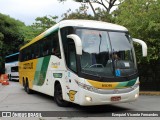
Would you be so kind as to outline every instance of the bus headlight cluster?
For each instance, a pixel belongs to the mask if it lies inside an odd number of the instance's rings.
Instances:
[[[79,87],[80,87],[87,90],[92,91],[96,91],[98,89],[96,88],[95,88],[89,85],[87,85],[83,83],[79,82],[76,80],[75,80]]]

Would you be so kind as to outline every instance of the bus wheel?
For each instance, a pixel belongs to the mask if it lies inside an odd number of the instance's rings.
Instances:
[[[62,93],[61,85],[59,84],[58,83],[55,87],[54,99],[58,106],[62,107],[66,107],[70,104],[68,102],[63,100]]]
[[[25,82],[23,78],[23,86],[25,90]]]
[[[27,80],[25,86],[25,90],[28,94],[32,94],[32,91],[29,87],[28,82]]]
[[[9,81],[13,80],[11,78],[11,74],[9,75],[8,73],[8,77]]]

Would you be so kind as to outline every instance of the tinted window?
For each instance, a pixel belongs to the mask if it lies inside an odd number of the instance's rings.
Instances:
[[[54,55],[60,58],[61,58],[61,54],[60,49],[58,35],[58,31],[55,32],[38,41],[27,47],[22,50],[21,49],[20,57],[20,61],[25,61],[38,58],[41,57],[47,56],[50,55]]]

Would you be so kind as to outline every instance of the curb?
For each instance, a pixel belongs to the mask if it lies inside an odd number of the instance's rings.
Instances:
[[[153,95],[160,96],[160,91],[140,91],[140,95]]]

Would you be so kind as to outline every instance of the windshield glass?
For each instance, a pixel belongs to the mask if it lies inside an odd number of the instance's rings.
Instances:
[[[112,50],[112,57],[114,62],[115,74],[117,76],[127,76],[133,74],[137,71],[136,68],[136,63],[134,51],[133,46],[131,40],[131,39],[128,34],[121,32],[108,32],[111,42]]]
[[[125,76],[131,74],[133,74],[133,72],[136,72],[133,52],[133,48],[129,40],[129,38],[125,33],[117,32],[111,32],[100,30],[80,29],[76,29],[76,34],[81,38],[82,42],[82,49],[83,49],[81,58],[80,59],[81,69],[83,73],[89,74],[97,76],[106,77],[121,76]]]

